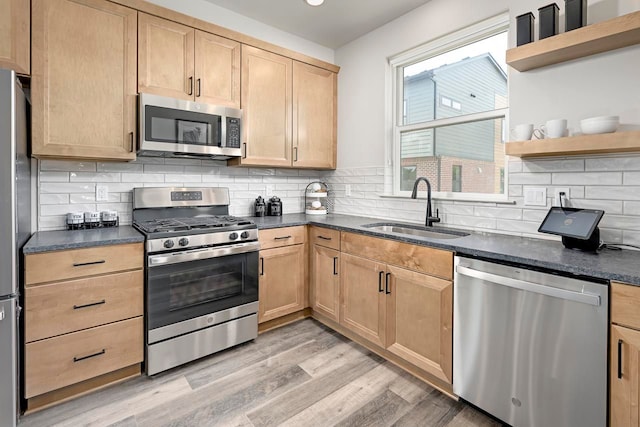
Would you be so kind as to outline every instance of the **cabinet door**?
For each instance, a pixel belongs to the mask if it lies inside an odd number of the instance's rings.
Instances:
[[[448,383],[452,383],[452,324],[453,294],[451,282],[423,274],[391,266],[386,269],[390,273],[387,300],[387,327],[386,334],[388,350],[427,372]]]
[[[227,106],[240,109],[240,43],[201,31],[195,30],[195,89],[196,101],[200,102]]]
[[[295,61],[293,65],[293,167],[336,169],[337,129],[336,125],[337,99],[337,74],[330,71]]]
[[[138,88],[139,92],[149,93],[186,100],[193,100],[195,87],[194,74],[194,29],[174,22],[146,14],[140,12],[139,19]]]
[[[313,310],[318,312],[334,321],[339,322],[339,265],[340,254],[338,251],[317,245],[313,245],[312,250],[311,266],[312,272],[311,290],[312,306]]]
[[[303,309],[305,305],[304,296],[305,252],[303,244],[260,251],[259,304],[259,310],[258,319],[259,323],[274,319]]]
[[[640,423],[640,415],[639,411],[640,405],[640,332],[628,328],[612,325],[611,329],[610,386],[610,425],[617,427],[638,427]]]
[[[242,128],[244,147],[244,156],[239,160],[240,164],[274,166],[291,166],[292,147],[291,143],[292,129],[291,125],[292,115],[292,60],[288,58],[248,46],[242,45],[242,56],[241,103],[243,110],[243,124]]]
[[[0,68],[14,69],[17,73],[29,75],[30,71],[30,4],[29,0],[0,0]]]
[[[136,71],[137,11],[103,0],[33,0],[32,68],[32,148],[34,156],[126,160],[135,159],[134,145],[136,128]]]
[[[343,253],[341,253],[341,293],[340,324],[380,347],[385,347],[385,333],[386,313],[384,283],[385,271],[385,265],[373,261]]]

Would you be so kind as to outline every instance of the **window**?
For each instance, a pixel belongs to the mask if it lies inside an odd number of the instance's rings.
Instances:
[[[504,150],[505,120],[508,110],[508,97],[505,55],[507,47],[508,16],[502,15],[434,41],[391,59],[394,86],[393,95],[393,158],[394,195],[407,195],[413,187],[411,180],[424,175],[430,182],[436,198],[467,198],[498,199],[504,198],[505,160]],[[451,172],[451,180],[446,177]],[[413,169],[407,170],[409,164]]]
[[[453,165],[452,168],[452,192],[461,192],[462,190],[462,165]]]

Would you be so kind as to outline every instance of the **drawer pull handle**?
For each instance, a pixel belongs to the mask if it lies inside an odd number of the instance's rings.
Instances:
[[[274,240],[284,240],[289,239],[293,236],[289,235],[288,236],[276,237],[275,236]]]
[[[623,375],[622,368],[622,350],[623,340],[619,338],[617,345],[617,352],[618,350],[617,359],[617,377],[618,379],[622,379]]]
[[[101,305],[106,303],[106,300],[104,299],[102,300],[97,302],[81,305],[74,305],[73,308],[74,310],[86,308],[94,306]]]
[[[74,363],[84,360],[102,355],[106,353],[106,349],[102,349],[101,351],[96,353],[85,356],[79,357],[74,357],[73,359]]]
[[[81,263],[74,263],[73,266],[74,267],[88,266],[91,265],[103,264],[107,261],[105,260],[98,260],[100,261],[96,261]]]
[[[332,238],[319,235],[317,237],[320,239],[329,241],[333,239]]]

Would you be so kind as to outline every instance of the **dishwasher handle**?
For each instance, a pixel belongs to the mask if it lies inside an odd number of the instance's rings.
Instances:
[[[461,275],[479,279],[503,286],[545,295],[558,298],[596,306],[601,306],[601,299],[599,295],[572,291],[554,287],[511,278],[481,271],[462,266],[456,266],[456,273]]]

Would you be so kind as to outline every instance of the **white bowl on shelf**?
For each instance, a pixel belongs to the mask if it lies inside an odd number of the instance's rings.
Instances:
[[[614,132],[618,129],[619,121],[619,116],[602,116],[585,119],[580,121],[581,130],[583,134],[597,134],[610,133]]]

